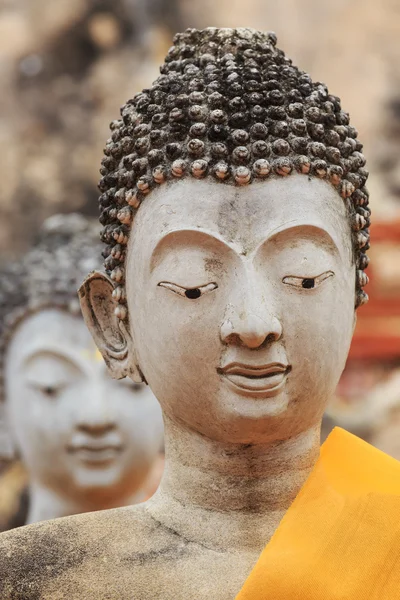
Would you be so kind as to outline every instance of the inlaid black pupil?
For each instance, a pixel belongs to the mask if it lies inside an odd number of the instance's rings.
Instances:
[[[185,291],[185,296],[190,299],[196,299],[200,297],[201,296],[201,292],[200,289],[196,288],[192,289],[189,289]]]
[[[315,279],[311,278],[307,278],[302,280],[302,287],[308,289],[313,288],[315,285]]]

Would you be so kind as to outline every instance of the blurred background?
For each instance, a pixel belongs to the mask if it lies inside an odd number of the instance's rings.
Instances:
[[[356,332],[348,363],[335,399],[327,414],[324,434],[335,424],[346,427],[400,459],[400,29],[400,1],[393,0],[270,0],[119,0],[0,0],[0,149],[0,262],[19,257],[31,244],[43,219],[53,213],[77,211],[87,215],[97,215],[98,171],[110,120],[119,117],[119,106],[155,79],[174,32],[188,27],[223,26],[246,26],[276,31],[278,44],[300,67],[327,84],[331,92],[341,97],[343,106],[350,114],[363,142],[371,173],[369,184],[373,214],[369,295],[372,301],[359,311]]]

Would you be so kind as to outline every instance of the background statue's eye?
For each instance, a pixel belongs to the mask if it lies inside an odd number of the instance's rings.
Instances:
[[[56,399],[68,384],[68,382],[63,380],[64,381],[50,382],[52,383],[38,382],[34,381],[29,383],[30,387],[49,399]]]
[[[41,389],[42,393],[50,398],[55,398],[57,395],[60,389],[55,386],[52,386],[48,385],[50,386],[45,386],[41,387]]]
[[[201,291],[199,288],[195,288],[193,289],[189,289],[185,290],[185,296],[190,299],[196,299],[200,297],[201,295]]]
[[[132,381],[130,387],[135,393],[138,393],[142,391],[145,385],[137,383]]]
[[[128,379],[123,379],[116,382],[121,386],[122,386],[136,394],[140,393],[144,388],[144,384],[133,382],[132,380]]]
[[[302,287],[306,289],[310,289],[315,287],[315,279],[313,278],[306,278],[302,280]]]

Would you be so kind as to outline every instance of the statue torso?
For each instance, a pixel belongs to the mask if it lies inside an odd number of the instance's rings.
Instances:
[[[146,505],[75,516],[37,524],[0,535],[0,598],[27,599],[67,599],[104,600],[108,599],[167,600],[233,600],[240,590],[256,560],[257,556],[218,552],[183,538],[172,530],[166,528],[152,517],[146,509]]]

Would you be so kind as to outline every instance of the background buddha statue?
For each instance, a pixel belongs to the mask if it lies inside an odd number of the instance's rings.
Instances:
[[[28,501],[27,513],[18,515],[22,524],[87,511],[124,505],[144,500],[156,489],[159,472],[160,451],[163,441],[163,429],[159,405],[147,386],[112,380],[107,373],[105,364],[89,335],[81,315],[76,290],[83,275],[100,264],[100,248],[97,226],[78,214],[53,216],[44,222],[37,245],[19,262],[10,265],[2,277],[1,306],[1,398],[4,415],[3,440],[7,433],[26,470]],[[20,466],[14,465],[0,483],[0,495],[8,506],[3,506],[3,516],[18,508],[19,498],[10,494],[15,481],[23,482]],[[13,514],[9,514],[11,526]]]
[[[276,44],[276,36],[247,29],[211,29],[177,34],[156,82],[124,105],[105,148],[100,186],[106,273],[91,274],[79,290],[85,319],[113,377],[147,382],[161,404],[165,420],[166,466],[158,492],[145,504],[33,526],[0,536],[0,590],[6,595],[28,591],[42,597],[101,598],[255,600],[299,598],[318,599],[367,597],[374,578],[384,577],[386,549],[399,541],[390,516],[399,504],[400,465],[341,429],[333,433],[320,451],[320,426],[327,400],[333,395],[346,360],[355,323],[355,309],[365,302],[369,215],[365,163],[360,142],[337,98],[293,65]],[[394,594],[397,572],[391,560],[384,590]],[[25,557],[34,549],[34,557],[27,571]],[[375,486],[379,488],[380,505],[374,503]]]

